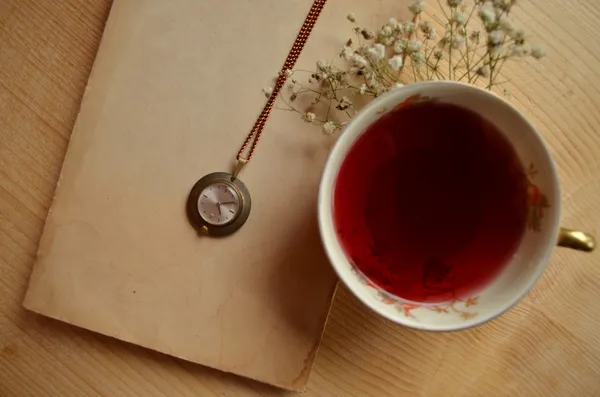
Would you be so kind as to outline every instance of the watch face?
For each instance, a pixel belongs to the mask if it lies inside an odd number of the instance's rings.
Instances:
[[[233,221],[238,215],[240,208],[240,199],[236,190],[230,184],[223,182],[218,182],[209,185],[202,190],[198,199],[198,211],[201,217],[208,223],[212,225],[224,225]]]

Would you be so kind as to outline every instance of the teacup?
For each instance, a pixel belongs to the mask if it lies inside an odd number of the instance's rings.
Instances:
[[[398,88],[370,102],[348,123],[332,150],[324,169],[319,190],[318,213],[321,236],[326,252],[333,267],[341,280],[354,295],[376,313],[398,324],[422,330],[441,331],[461,330],[481,324],[502,314],[522,299],[538,280],[550,259],[554,246],[558,245],[586,251],[594,250],[595,239],[589,234],[560,227],[561,211],[560,187],[554,162],[542,137],[534,127],[517,109],[500,97],[490,92],[468,84],[446,81],[412,83]],[[526,230],[515,253],[498,274],[480,290],[469,296],[458,296],[447,301],[433,304],[405,300],[385,290],[366,277],[352,262],[342,246],[335,229],[333,208],[336,179],[343,161],[356,140],[377,120],[388,112],[415,98],[451,104],[471,110],[493,124],[512,145],[522,165],[535,165],[536,172],[530,183],[544,200],[543,208],[533,208],[540,216],[535,226]]]

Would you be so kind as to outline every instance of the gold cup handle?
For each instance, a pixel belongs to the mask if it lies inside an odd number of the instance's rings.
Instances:
[[[558,242],[557,244],[562,247],[566,247],[571,248],[577,250],[588,252],[592,252],[595,248],[596,244],[594,236],[590,234],[583,232],[569,229],[565,228],[561,228],[559,234]]]

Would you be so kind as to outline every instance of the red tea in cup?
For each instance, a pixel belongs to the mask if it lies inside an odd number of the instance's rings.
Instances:
[[[338,238],[349,259],[372,283],[401,298],[418,302],[440,302],[468,295],[482,288],[496,276],[515,253],[525,231],[528,213],[527,199],[528,179],[513,147],[498,129],[476,113],[456,105],[436,102],[422,102],[398,108],[386,114],[370,126],[355,142],[342,162],[334,189],[334,221]]]

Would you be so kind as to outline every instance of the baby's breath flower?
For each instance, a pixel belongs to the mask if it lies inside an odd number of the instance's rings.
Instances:
[[[362,56],[355,52],[355,53],[352,55],[351,60],[354,66],[361,68],[365,67],[368,65],[368,61]]]
[[[431,40],[436,40],[437,38],[437,34],[435,29],[433,28],[432,28],[427,32],[425,34],[426,39]]]
[[[336,109],[341,110],[346,110],[353,105],[352,104],[352,103],[345,95],[339,102],[337,106],[336,105]]]
[[[406,52],[409,53],[414,53],[420,51],[421,47],[421,42],[414,40],[409,40],[407,43],[406,48]]]
[[[328,121],[323,124],[323,133],[328,136],[334,134],[337,128],[336,124],[332,121]]]
[[[502,45],[494,45],[488,42],[487,51],[491,56],[498,56],[503,52],[504,48]]]
[[[510,38],[514,40],[517,44],[523,44],[525,39],[525,34],[523,30],[521,29],[516,29],[518,30],[514,30],[510,35]]]
[[[436,32],[429,21],[421,21],[419,24],[419,28],[424,34],[426,39],[430,40],[431,39],[435,40],[436,36]]]
[[[495,10],[493,6],[487,3],[481,6],[480,6],[478,15],[479,15],[482,20],[485,24],[494,24],[496,21],[496,14]]]
[[[489,77],[490,71],[489,67],[486,65],[479,67],[476,72],[477,74],[478,75],[484,77]]]
[[[414,15],[416,15],[421,14],[424,8],[424,1],[422,0],[414,0],[409,6],[409,11]]]
[[[390,37],[379,37],[378,41],[382,44],[386,46],[392,45],[394,41],[394,37],[392,36],[388,36]]]
[[[356,52],[352,48],[348,46],[344,46],[339,56],[346,60],[350,60],[354,54]]]
[[[499,27],[509,36],[515,32],[515,26],[512,20],[508,17],[502,17],[499,22]]]
[[[369,40],[373,39],[375,36],[375,34],[371,31],[366,29],[362,29],[360,33],[364,39]]]
[[[545,50],[542,47],[538,46],[534,46],[531,50],[531,56],[534,58],[538,60],[544,57],[546,54]]]
[[[371,59],[375,61],[379,61],[382,60],[385,56],[385,46],[381,44],[377,43],[371,47],[367,50],[367,54]]]
[[[273,92],[273,88],[269,86],[267,86],[263,88],[262,91],[266,98],[270,98]]]
[[[315,120],[316,116],[315,114],[311,112],[308,112],[303,115],[303,119],[307,122],[311,123]]]
[[[318,60],[316,64],[317,68],[318,71],[321,72],[329,73],[330,69],[331,71],[331,66],[327,61],[323,60]]]
[[[411,33],[414,31],[415,27],[414,23],[411,21],[406,21],[404,22],[403,23],[401,29],[404,33]]]
[[[459,50],[463,49],[465,46],[465,37],[461,35],[456,35],[453,39],[452,44],[452,48]]]
[[[488,35],[488,40],[491,45],[498,45],[502,43],[504,39],[504,32],[500,30],[493,30],[495,31],[491,31]]]
[[[335,72],[334,75],[335,80],[343,84],[347,84],[349,77],[348,78],[348,73],[344,71],[337,71],[339,72]]]
[[[408,42],[406,39],[401,38],[397,40],[396,40],[393,48],[394,52],[399,53],[404,53],[404,52],[406,49]]]
[[[349,27],[359,36],[358,43],[348,40],[338,55],[347,62],[341,68],[327,61],[317,61],[316,70],[309,73],[309,83],[315,83],[309,88],[295,82],[295,70],[281,70],[279,75],[289,77],[289,103],[291,109],[299,113],[306,122],[322,125],[323,133],[329,135],[339,132],[345,124],[333,120],[350,118],[358,104],[351,103],[361,96],[375,97],[402,86],[397,80],[402,77],[404,62],[408,62],[414,68],[416,80],[427,78],[437,79],[441,65],[439,61],[451,54],[450,76],[472,83],[477,78],[485,78],[488,89],[494,87],[505,59],[529,55],[536,60],[546,55],[543,49],[531,46],[526,40],[523,31],[516,29],[510,17],[510,11],[516,0],[443,0],[443,7],[450,7],[440,39],[436,39],[436,31],[423,13],[425,0],[409,0],[412,20],[399,22],[396,18],[392,18],[378,30],[373,31],[356,24],[355,14],[348,14],[347,19],[355,25]],[[480,32],[466,27],[473,10],[477,11],[483,27]],[[296,109],[295,105],[302,103],[299,98],[305,94],[313,107],[320,102],[319,111],[309,111]],[[262,92],[268,97],[273,98],[273,88],[265,87]],[[329,119],[330,112],[339,112],[333,119]],[[466,47],[467,39],[474,44]],[[453,51],[461,51],[455,57]],[[327,111],[321,117],[321,110]]]
[[[510,54],[511,56],[520,57],[526,56],[528,54],[528,50],[522,45],[513,45],[510,50]]]
[[[460,12],[456,12],[453,17],[453,22],[458,26],[463,26],[466,24],[467,20],[467,18],[465,14]]]
[[[367,87],[371,90],[377,91],[380,87],[380,85],[378,81],[375,78],[372,73],[370,74],[368,74],[365,76],[366,82]]]
[[[495,8],[499,10],[501,12],[506,11],[510,11],[510,9],[515,2],[515,0],[493,0],[493,4]]]
[[[402,55],[396,55],[389,59],[388,63],[392,69],[392,70],[397,71],[402,67],[403,63],[403,59]]]

